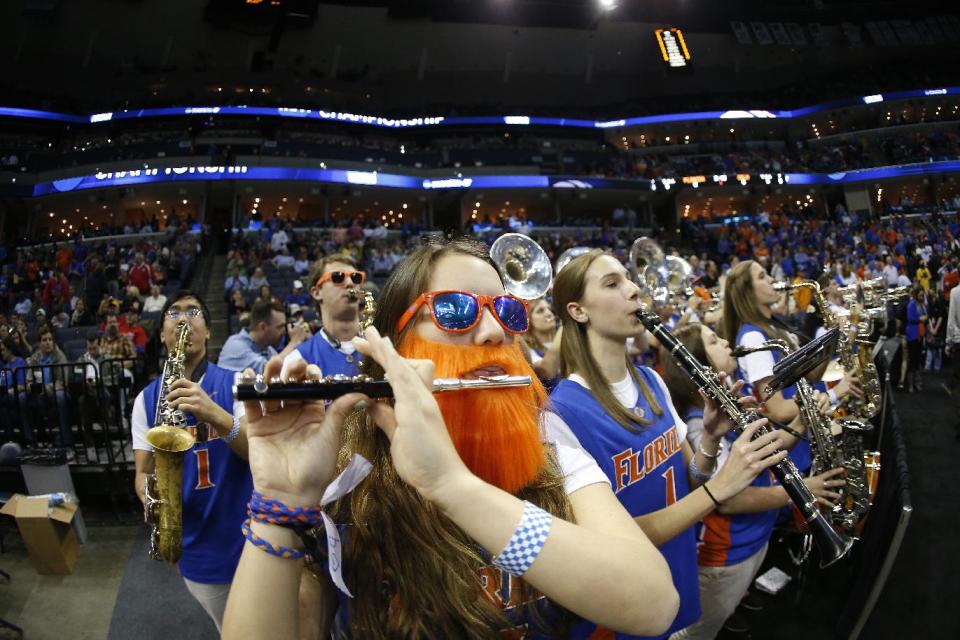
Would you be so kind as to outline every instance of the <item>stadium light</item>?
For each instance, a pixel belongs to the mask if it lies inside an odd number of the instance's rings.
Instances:
[[[600,8],[607,11],[612,10],[616,8],[616,0],[598,0]]]

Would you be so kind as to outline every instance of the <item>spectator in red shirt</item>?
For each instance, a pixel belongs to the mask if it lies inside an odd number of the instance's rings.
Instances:
[[[148,338],[145,330],[140,324],[140,312],[138,304],[131,304],[123,315],[119,320],[119,329],[121,334],[129,336],[136,349],[137,353],[143,353],[146,348],[148,342]]]
[[[128,276],[128,283],[136,286],[142,295],[147,295],[154,281],[153,274],[150,265],[144,261],[144,256],[142,252],[135,253],[134,265],[129,269]]]
[[[47,281],[41,295],[41,301],[44,306],[56,313],[62,310],[69,305],[72,297],[72,291],[69,282],[61,270],[58,269]]]
[[[949,300],[951,290],[959,284],[960,284],[960,270],[959,272],[955,263],[944,275],[942,281],[944,299]]]

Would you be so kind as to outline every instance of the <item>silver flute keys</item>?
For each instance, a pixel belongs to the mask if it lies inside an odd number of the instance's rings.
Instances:
[[[267,382],[259,375],[252,383],[246,382],[234,386],[234,396],[236,400],[332,400],[348,393],[362,393],[372,398],[384,398],[393,397],[393,390],[387,380],[377,380],[365,375],[350,376],[338,374],[326,376],[322,379],[297,382],[285,382],[276,377]],[[436,378],[433,382],[433,393],[507,388],[528,386],[533,382],[530,375],[497,375],[469,379],[459,378]]]

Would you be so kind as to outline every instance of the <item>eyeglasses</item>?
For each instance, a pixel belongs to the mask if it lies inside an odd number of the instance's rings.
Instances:
[[[353,285],[361,285],[365,280],[365,272],[361,271],[333,271],[323,274],[317,281],[315,286],[320,286],[325,282],[330,281],[335,285],[343,285],[348,277]]]
[[[487,296],[461,291],[435,291],[421,294],[407,310],[397,323],[397,333],[401,333],[423,304],[429,304],[434,322],[441,330],[454,333],[462,333],[470,330],[479,323],[483,307],[488,307],[501,326],[508,332],[514,334],[525,333],[529,327],[529,313],[526,303],[511,295]]]
[[[166,313],[166,317],[174,321],[178,320],[183,316],[192,319],[196,318],[201,315],[202,312],[200,308],[196,307],[191,307],[184,311],[176,309],[169,309]]]

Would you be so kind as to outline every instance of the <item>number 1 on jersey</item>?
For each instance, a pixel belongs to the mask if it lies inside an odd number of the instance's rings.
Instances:
[[[669,466],[662,474],[666,482],[666,506],[670,506],[676,502],[676,490],[674,470],[673,466]]]
[[[207,448],[202,449],[196,448],[194,451],[197,461],[197,481],[196,490],[206,489],[214,487],[210,477],[209,458],[209,452]]]

